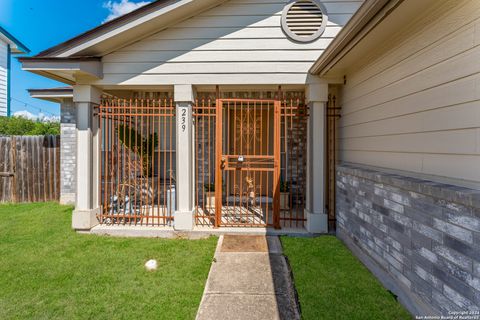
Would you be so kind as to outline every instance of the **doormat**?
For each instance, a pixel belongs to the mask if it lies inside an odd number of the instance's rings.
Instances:
[[[224,235],[224,236],[221,248],[221,252],[268,252],[268,247],[267,242],[265,236],[257,236],[235,235]]]

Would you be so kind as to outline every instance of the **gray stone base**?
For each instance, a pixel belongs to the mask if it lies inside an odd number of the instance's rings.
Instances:
[[[397,287],[402,289],[407,296],[412,296],[411,301],[421,301],[439,314],[446,315],[454,311],[467,311],[480,310],[480,191],[381,171],[377,169],[350,165],[341,165],[337,167],[336,198],[337,231],[342,239],[352,239],[357,248],[358,256],[369,257],[395,281]],[[430,314],[415,314],[425,316]]]
[[[411,292],[408,288],[403,285],[390,275],[388,271],[379,266],[375,261],[358,246],[355,243],[347,234],[339,230],[336,235],[369,270],[382,284],[387,289],[397,296],[397,300],[413,315],[439,315],[439,312],[435,310],[425,303],[417,296]]]

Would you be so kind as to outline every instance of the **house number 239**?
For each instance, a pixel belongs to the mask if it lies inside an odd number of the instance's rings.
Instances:
[[[181,124],[180,122],[182,132],[185,132],[186,128],[186,122],[187,108],[181,108]]]

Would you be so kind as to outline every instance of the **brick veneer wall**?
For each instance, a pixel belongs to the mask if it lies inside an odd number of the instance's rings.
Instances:
[[[61,105],[61,124],[60,128],[61,134],[60,158],[61,164],[61,189],[60,202],[63,204],[74,204],[76,197],[76,117],[76,113],[73,101],[71,100],[64,100]]]
[[[451,311],[480,310],[480,191],[403,176],[350,165],[339,165],[337,171],[337,235],[360,248],[359,252],[367,255],[413,297],[418,298],[439,313],[447,314]]]

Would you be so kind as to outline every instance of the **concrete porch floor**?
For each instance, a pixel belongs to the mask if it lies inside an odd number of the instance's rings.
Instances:
[[[310,233],[304,228],[297,228],[287,227],[280,229],[257,227],[222,227],[217,229],[207,226],[196,226],[192,231],[178,231],[169,226],[140,226],[118,225],[97,225],[88,232],[91,234],[111,236],[124,237],[167,238],[183,238],[196,239],[205,238],[213,235],[218,236],[227,234],[248,235],[267,235],[276,236],[285,235],[306,237],[315,235]]]

